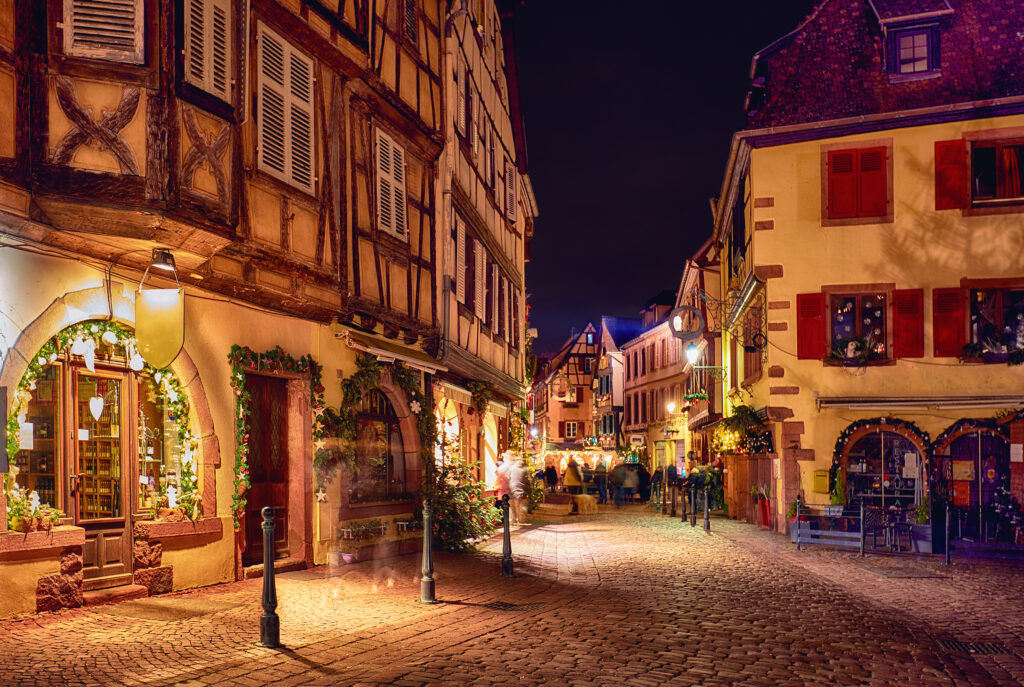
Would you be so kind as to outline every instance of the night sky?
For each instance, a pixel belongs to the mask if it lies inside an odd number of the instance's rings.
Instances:
[[[530,175],[540,210],[526,273],[531,325],[539,330],[535,353],[555,352],[571,333],[603,315],[635,317],[646,301],[660,290],[677,288],[685,261],[711,233],[709,198],[718,195],[733,132],[745,126],[743,107],[752,55],[796,27],[814,6],[813,0],[738,0],[698,3],[675,0],[629,3],[614,1],[527,0],[518,21],[517,42],[521,95],[526,125]]]

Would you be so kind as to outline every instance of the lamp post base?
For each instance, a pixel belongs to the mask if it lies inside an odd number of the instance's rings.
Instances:
[[[277,648],[281,646],[279,635],[279,617],[275,614],[265,614],[261,615],[260,624],[260,645],[267,648]]]

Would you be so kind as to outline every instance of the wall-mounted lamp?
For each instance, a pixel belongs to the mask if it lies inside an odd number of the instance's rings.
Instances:
[[[675,402],[671,401],[667,403],[666,408],[669,414],[673,414],[676,410],[676,406]]]
[[[699,348],[694,344],[691,343],[686,349],[686,357],[693,370],[705,370],[711,375],[713,379],[720,380],[725,379],[727,373],[725,368],[720,366],[704,366],[695,364],[700,357],[701,353]]]
[[[135,312],[136,341],[139,353],[154,369],[162,369],[170,364],[181,350],[184,338],[184,291],[178,278],[174,257],[169,249],[153,248],[151,261],[144,274],[136,294]],[[143,289],[145,282],[151,269],[174,274],[176,288],[166,289]]]

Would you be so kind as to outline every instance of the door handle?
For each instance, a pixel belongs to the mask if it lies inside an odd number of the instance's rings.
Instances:
[[[74,474],[70,475],[71,487],[71,494],[77,494],[79,486],[80,480],[80,475]]]

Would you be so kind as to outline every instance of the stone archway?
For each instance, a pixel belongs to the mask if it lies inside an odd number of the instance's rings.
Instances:
[[[31,360],[47,341],[65,328],[89,320],[109,320],[134,329],[134,300],[125,296],[125,283],[110,281],[95,287],[67,293],[55,299],[30,323],[25,327],[7,354],[0,372],[0,386],[8,387],[8,394],[12,396]],[[215,517],[217,512],[216,493],[216,470],[220,465],[220,450],[207,395],[197,368],[184,347],[170,367],[188,398],[199,444],[199,455],[197,459],[199,467],[203,517]],[[6,517],[0,517],[0,528],[6,528]],[[6,503],[3,508],[0,516],[5,516]]]
[[[382,370],[378,387],[391,404],[397,417],[402,439],[406,473],[406,483],[420,485],[424,471],[424,465],[422,453],[422,444],[419,432],[417,415],[411,411],[406,393],[394,382],[389,371]],[[431,407],[422,407],[420,412],[432,412]]]

